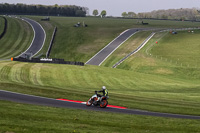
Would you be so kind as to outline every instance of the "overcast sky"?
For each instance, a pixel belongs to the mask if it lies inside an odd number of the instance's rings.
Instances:
[[[90,15],[92,15],[93,10],[96,9],[100,12],[99,13],[103,10],[105,10],[107,11],[107,15],[112,16],[121,16],[122,12],[127,12],[131,11],[136,13],[141,12],[147,12],[160,9],[170,9],[187,8],[191,8],[195,7],[199,8],[200,6],[200,0],[0,0],[0,3],[16,3],[35,4],[54,5],[54,4],[63,5],[74,5],[88,7]]]

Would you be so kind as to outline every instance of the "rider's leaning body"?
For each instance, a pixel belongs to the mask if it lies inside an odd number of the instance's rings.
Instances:
[[[101,98],[103,96],[108,96],[108,92],[105,86],[102,86],[102,90],[98,91],[95,91],[95,93],[99,92],[104,94],[103,95],[97,94],[97,96]]]

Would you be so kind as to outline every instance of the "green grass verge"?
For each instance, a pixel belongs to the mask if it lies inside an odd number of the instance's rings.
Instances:
[[[31,43],[33,36],[33,31],[30,25],[27,23],[21,20],[14,18],[7,17],[8,22],[8,26],[7,31],[3,38],[1,39],[0,44],[1,49],[0,50],[0,59],[9,59],[12,57],[18,56],[19,55],[28,48]]]
[[[121,132],[126,133],[128,132],[133,133],[137,132],[138,133],[142,133],[146,132],[153,133],[157,132],[162,133],[166,133],[170,132],[177,133],[200,132],[200,126],[199,128],[200,121],[198,120],[177,119],[169,118],[155,117],[135,115],[129,115],[114,113],[99,112],[79,110],[59,108],[46,107],[42,106],[38,106],[22,104],[9,102],[0,100],[0,117],[1,115],[0,124],[0,133],[10,132],[21,133],[35,133],[39,132],[58,133],[62,132],[73,133],[92,133],[94,132],[99,133],[103,131],[106,133],[117,133]]]

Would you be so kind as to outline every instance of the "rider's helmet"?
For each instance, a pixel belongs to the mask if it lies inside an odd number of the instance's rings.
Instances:
[[[107,88],[104,86],[102,86],[102,90],[105,90]]]

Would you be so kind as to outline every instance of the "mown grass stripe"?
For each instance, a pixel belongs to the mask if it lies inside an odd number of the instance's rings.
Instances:
[[[28,63],[24,65],[21,70],[20,76],[21,80],[27,84],[30,84],[31,83],[30,76],[31,78],[30,73],[30,68],[31,68],[33,64],[32,63]]]
[[[12,67],[11,73],[12,77],[11,75],[11,80],[14,82],[21,83],[25,83],[21,78],[21,76],[20,76],[24,65],[27,65],[24,63],[19,63],[17,64]]]
[[[11,76],[11,71],[12,67],[17,63],[15,62],[9,62],[9,63],[3,66],[0,71],[0,80],[3,81],[10,81],[12,74]]]
[[[43,84],[40,78],[41,72],[40,73],[41,68],[43,65],[44,64],[37,63],[33,65],[30,67],[30,80],[33,84],[37,85],[41,85],[42,87]]]

